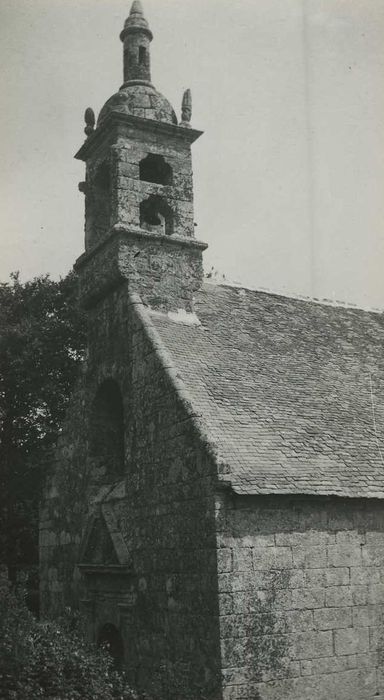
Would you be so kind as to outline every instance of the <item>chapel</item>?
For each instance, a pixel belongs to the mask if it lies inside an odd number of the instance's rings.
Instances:
[[[318,301],[293,298],[204,280],[202,258],[206,244],[195,237],[191,148],[202,132],[193,127],[191,92],[184,92],[180,120],[169,102],[151,83],[150,47],[153,36],[139,0],[134,1],[120,36],[123,46],[123,83],[102,108],[96,120],[92,109],[85,110],[86,138],[75,157],[85,162],[85,179],[79,186],[85,197],[85,251],[74,264],[79,281],[79,302],[86,311],[88,336],[87,355],[64,422],[41,505],[40,532],[41,611],[47,618],[59,615],[67,605],[82,610],[89,639],[98,644],[107,641],[118,666],[126,671],[133,686],[159,700],[355,700],[384,698],[384,400],[384,322],[382,314]]]

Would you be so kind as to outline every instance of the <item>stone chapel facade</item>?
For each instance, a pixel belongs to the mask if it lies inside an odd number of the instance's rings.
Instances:
[[[191,146],[201,133],[192,128],[190,92],[185,93],[180,124],[170,103],[152,86],[150,71],[151,32],[139,2],[135,0],[121,35],[124,47],[124,84],[103,106],[95,129],[92,109],[86,111],[86,139],[76,156],[85,162],[85,251],[75,264],[79,279],[79,295],[88,317],[88,355],[65,421],[41,509],[40,540],[42,613],[53,617],[69,604],[83,610],[89,635],[96,643],[106,638],[134,684],[160,700],[283,700],[355,700],[384,698],[384,465],[381,446],[384,433],[383,368],[384,326],[382,315],[238,288],[203,283],[202,253],[206,246],[194,236]]]

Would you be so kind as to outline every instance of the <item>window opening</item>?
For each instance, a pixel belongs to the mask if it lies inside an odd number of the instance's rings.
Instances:
[[[145,63],[146,59],[146,49],[144,46],[140,46],[139,49],[139,65],[141,65]]]
[[[140,180],[163,185],[171,185],[173,182],[173,174],[171,166],[166,162],[163,156],[154,154],[148,154],[144,159],[140,161],[139,167],[140,173]]]
[[[150,231],[154,231],[168,235],[172,235],[173,232],[174,222],[173,212],[170,206],[166,203],[165,199],[157,195],[150,195],[149,198],[141,202],[140,207],[140,227]]]

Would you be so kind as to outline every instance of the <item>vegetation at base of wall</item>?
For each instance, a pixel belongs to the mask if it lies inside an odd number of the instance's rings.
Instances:
[[[59,621],[38,621],[25,605],[25,592],[21,586],[11,590],[5,570],[0,577],[0,698],[4,700],[150,700],[133,691],[122,674],[113,669],[113,660],[105,650],[92,647],[84,639],[81,633],[80,620],[74,613],[68,610],[66,616]]]
[[[77,299],[77,281],[73,273],[56,282],[44,275],[22,284],[17,274],[12,274],[10,283],[0,283],[0,561],[6,562],[12,579],[18,570],[32,567],[37,564],[38,503],[49,457],[49,450],[56,442],[63,416],[84,355],[85,339],[85,324]]]

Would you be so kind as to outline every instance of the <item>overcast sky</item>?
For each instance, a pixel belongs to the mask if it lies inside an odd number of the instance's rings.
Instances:
[[[206,269],[213,265],[230,278],[253,287],[348,301],[363,306],[384,307],[384,0],[144,0],[144,10],[155,38],[152,43],[152,79],[157,88],[168,97],[179,115],[182,91],[190,86],[193,98],[192,125],[206,133],[193,145],[194,161],[196,236],[208,242]],[[106,100],[122,84],[122,45],[118,37],[131,4],[122,0],[0,0],[1,109],[0,114],[2,162],[0,173],[3,200],[0,210],[2,246],[0,279],[5,281],[12,270],[20,269],[23,279],[42,273],[65,274],[83,249],[83,198],[76,185],[84,177],[83,164],[72,158],[84,139],[83,110],[89,105],[98,112]]]

